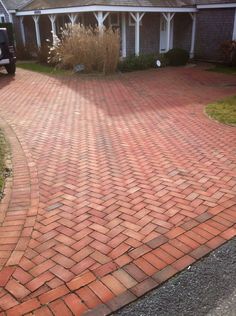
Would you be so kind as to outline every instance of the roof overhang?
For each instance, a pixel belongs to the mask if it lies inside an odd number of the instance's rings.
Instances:
[[[197,12],[197,8],[187,7],[178,8],[176,7],[147,7],[141,6],[143,7],[129,6],[102,6],[95,5],[91,6],[80,6],[76,7],[54,8],[37,10],[23,11],[19,11],[15,14],[18,16],[36,15],[55,14],[63,14],[63,13],[67,14],[72,13],[95,12],[99,11],[106,12],[140,12],[149,13],[154,12],[152,13],[159,12]]]
[[[4,2],[0,0],[0,2],[2,5],[7,14],[8,14],[9,18],[10,18],[9,12],[4,3],[2,3]]]
[[[221,9],[230,8],[236,8],[236,2],[234,3],[226,3],[222,4],[224,3],[218,4],[205,4],[197,5],[197,9],[214,9],[223,8]]]

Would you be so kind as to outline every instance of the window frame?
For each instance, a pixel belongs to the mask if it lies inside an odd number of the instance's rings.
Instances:
[[[118,12],[113,12],[108,15],[109,25],[113,27],[119,27],[120,25],[120,17]],[[116,20],[113,24],[112,18],[112,16],[116,17]]]
[[[6,23],[6,18],[4,14],[2,13],[0,13],[0,23]]]

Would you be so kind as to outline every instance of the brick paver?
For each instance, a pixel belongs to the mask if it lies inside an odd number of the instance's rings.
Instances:
[[[1,205],[0,214],[0,315],[16,315],[106,315],[144,294],[194,262],[235,235],[236,203],[236,131],[234,127],[225,126],[208,119],[203,112],[205,103],[236,93],[236,77],[207,72],[200,68],[169,68],[103,78],[90,77],[70,78],[51,77],[18,69],[15,79],[0,76],[1,93],[0,110],[1,122],[11,145],[14,174]]]

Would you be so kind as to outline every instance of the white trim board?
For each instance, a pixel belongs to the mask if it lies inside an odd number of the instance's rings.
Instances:
[[[138,6],[140,7],[130,6],[102,6],[95,5],[91,6],[83,6],[75,7],[57,8],[47,9],[37,10],[23,11],[19,11],[15,14],[18,16],[34,15],[53,14],[63,14],[85,12],[94,12],[98,11],[107,12],[197,12],[197,8],[181,8],[159,7],[144,7]]]
[[[236,10],[235,8],[234,20],[234,24],[233,31],[232,40],[235,40],[236,42]]]
[[[6,22],[6,18],[5,14],[1,13],[0,14],[0,23],[5,23]],[[3,22],[2,20],[3,17]]]
[[[10,16],[9,12],[3,2],[0,0],[0,2],[5,10],[10,20]]]
[[[197,9],[209,9],[220,8],[224,9],[229,8],[236,8],[236,2],[234,3],[218,4],[207,4],[197,5]]]

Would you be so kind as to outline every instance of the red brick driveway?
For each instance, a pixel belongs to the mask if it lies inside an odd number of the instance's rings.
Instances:
[[[15,80],[0,75],[0,107],[1,125],[4,129],[11,145],[14,176],[8,183],[5,197],[1,204],[0,215],[0,315],[79,315],[86,312],[90,315],[106,315],[145,293],[235,235],[236,209],[236,128],[210,121],[203,113],[204,104],[236,92],[236,77],[207,72],[200,68],[173,69],[169,68],[104,78],[87,77],[77,78],[56,78],[22,70],[18,70]]]

